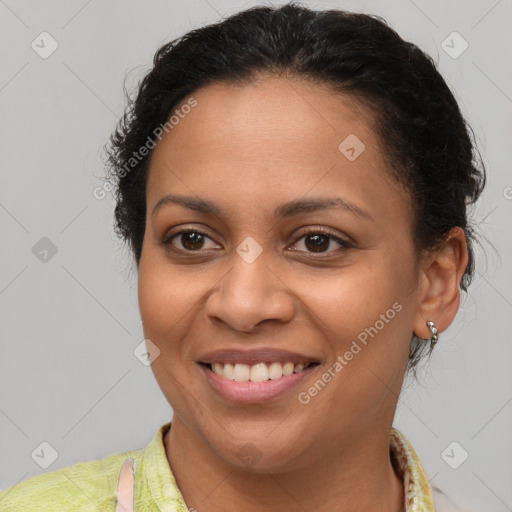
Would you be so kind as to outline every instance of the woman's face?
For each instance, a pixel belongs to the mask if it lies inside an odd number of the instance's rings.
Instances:
[[[193,92],[196,102],[153,150],[147,186],[147,217],[139,274],[139,302],[145,335],[161,352],[151,365],[159,386],[174,410],[173,424],[178,424],[227,464],[269,472],[303,465],[350,449],[358,440],[382,434],[391,423],[405,371],[418,303],[419,273],[411,238],[412,212],[407,194],[389,174],[372,125],[372,117],[350,98],[305,81],[266,76],[250,85],[214,84]]]

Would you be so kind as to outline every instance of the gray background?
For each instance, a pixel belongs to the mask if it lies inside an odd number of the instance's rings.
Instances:
[[[95,199],[92,189],[102,185],[101,150],[125,107],[122,86],[127,70],[129,89],[149,70],[155,49],[173,37],[259,2],[207,0],[157,1],[26,1],[0,0],[1,68],[0,84],[2,185],[0,191],[0,223],[3,243],[0,276],[1,351],[0,358],[0,486],[1,490],[27,478],[79,462],[145,446],[160,425],[170,420],[172,412],[150,372],[132,353],[143,339],[136,297],[136,273],[130,269],[129,254],[116,239],[112,228],[113,198]],[[395,425],[405,433],[420,456],[433,485],[441,486],[464,511],[512,511],[512,420],[511,323],[512,307],[510,222],[512,205],[511,143],[512,77],[510,62],[512,5],[510,1],[340,1],[303,3],[316,8],[340,8],[382,15],[404,38],[413,41],[433,56],[477,136],[489,173],[488,186],[473,216],[484,239],[485,257],[479,250],[476,277],[453,325],[441,335],[435,354],[420,372],[418,383],[409,379],[399,403]],[[469,48],[456,59],[447,54],[441,43],[455,30],[468,42]],[[58,42],[58,49],[44,60],[30,45],[45,30]],[[43,236],[52,241],[58,252],[45,254]],[[455,470],[446,461],[448,452],[453,466],[464,457],[464,449],[470,456]],[[48,469],[52,450],[41,442],[48,442],[58,454]],[[460,50],[460,40],[449,44]]]

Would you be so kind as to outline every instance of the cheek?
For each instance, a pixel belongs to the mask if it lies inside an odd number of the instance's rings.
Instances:
[[[144,326],[144,333],[149,339],[153,338],[160,349],[168,349],[167,343],[165,347],[160,346],[165,338],[177,337],[186,326],[188,315],[192,313],[191,308],[197,300],[196,291],[190,284],[190,277],[185,275],[179,268],[163,261],[157,251],[143,251],[139,265],[138,284],[138,295],[139,307]]]
[[[392,324],[400,323],[404,315],[396,310],[404,308],[401,302],[408,288],[404,278],[407,270],[403,264],[401,273],[395,270],[401,265],[390,265],[388,261],[375,255],[363,264],[333,272],[316,279],[301,279],[296,282],[303,299],[324,329],[337,339],[343,344],[362,333],[376,325],[378,331],[389,331]]]
[[[380,401],[391,389],[398,393],[408,357],[411,334],[410,329],[414,312],[411,302],[414,298],[411,294],[414,272],[414,267],[409,259],[396,260],[391,255],[375,254],[369,255],[365,263],[324,278],[313,288],[309,287],[307,302],[315,322],[330,346],[333,361],[342,362],[331,372],[337,376],[335,385],[330,387],[331,391],[325,394],[325,405],[331,408],[333,404],[354,407],[353,413],[367,411],[370,403],[379,408]],[[343,393],[336,393],[340,388],[344,388]]]
[[[332,356],[317,379],[326,379],[329,383],[325,386],[314,383],[301,391],[311,398],[311,403],[318,413],[318,418],[327,417],[335,418],[333,430],[327,436],[332,435],[336,439],[338,426],[350,418],[359,418],[359,422],[374,421],[375,417],[389,410],[399,394],[408,356],[409,326],[410,311],[404,306],[400,283],[390,272],[384,272],[385,266],[379,267],[375,264],[371,269],[341,275],[337,278],[325,279],[323,292],[316,297],[309,295],[308,304],[315,316],[315,322],[319,331],[330,346]]]
[[[190,286],[190,277],[177,267],[165,262],[158,251],[143,251],[139,265],[138,282],[138,295],[139,307],[144,329],[144,336],[157,346],[161,353],[152,361],[151,368],[157,383],[172,408],[183,418],[189,417],[195,406],[192,396],[197,394],[194,380],[189,378],[190,364],[184,350],[184,341],[191,330],[191,320],[197,312],[195,306],[198,302],[198,290]],[[186,391],[181,384],[188,381]]]

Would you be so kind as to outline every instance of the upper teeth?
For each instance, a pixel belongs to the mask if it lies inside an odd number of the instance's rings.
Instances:
[[[218,375],[227,379],[242,382],[248,381],[255,382],[261,382],[270,379],[276,379],[302,371],[306,365],[300,363],[296,364],[289,362],[282,364],[278,362],[273,362],[268,366],[264,361],[253,365],[224,363],[212,363],[212,371]]]

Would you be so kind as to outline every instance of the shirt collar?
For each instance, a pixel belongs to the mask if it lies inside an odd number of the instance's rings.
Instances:
[[[391,459],[395,468],[402,479],[404,486],[405,501],[404,506],[406,512],[435,512],[434,500],[431,487],[417,455],[411,445],[402,433],[393,428],[391,432],[390,449]]]
[[[164,442],[164,437],[171,425],[171,421],[161,426],[139,457],[134,460],[133,470],[134,478],[134,510],[148,510],[162,512],[170,512],[187,511],[186,506],[168,462]],[[151,508],[148,509],[147,496],[151,501]]]
[[[150,495],[152,502],[156,506],[155,511],[166,512],[174,512],[188,510],[170,468],[165,451],[164,438],[172,423],[168,422],[160,427],[153,438],[141,454],[134,462],[135,507],[137,507],[137,496]],[[405,506],[405,512],[435,512],[432,490],[422,466],[415,452],[405,436],[395,429],[391,429],[390,450],[392,463],[404,482]]]

